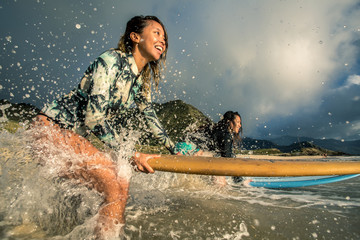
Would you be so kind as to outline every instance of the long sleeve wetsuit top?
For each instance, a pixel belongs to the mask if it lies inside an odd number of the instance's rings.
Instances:
[[[222,157],[227,157],[229,158],[234,157],[233,150],[233,135],[226,129],[220,128],[220,127],[214,129],[212,136],[214,143],[217,154],[218,152],[221,156]]]
[[[44,108],[43,112],[64,128],[71,129],[84,136],[86,131],[91,131],[101,140],[109,146],[115,149],[118,144],[119,136],[116,130],[116,121],[113,119],[121,119],[127,110],[135,103],[143,114],[149,127],[152,131],[154,135],[168,150],[172,152],[174,145],[163,128],[151,104],[151,93],[144,94],[144,83],[136,65],[134,57],[130,54],[124,53],[118,50],[111,49],[100,55],[87,69],[79,85],[68,94],[54,101]]]

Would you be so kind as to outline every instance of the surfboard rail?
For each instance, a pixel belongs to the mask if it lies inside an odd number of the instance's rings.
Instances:
[[[154,170],[190,174],[210,175],[219,176],[247,176],[270,177],[303,176],[339,175],[358,174],[360,173],[360,161],[340,160],[342,161],[323,158],[305,160],[300,158],[288,160],[285,157],[280,160],[274,159],[234,158],[223,158],[195,156],[171,155],[162,155],[158,158],[149,159],[149,164]]]
[[[327,184],[346,180],[360,176],[360,174],[353,174],[349,175],[335,175],[327,176],[329,175],[319,176],[312,176],[290,177],[247,177],[242,181],[245,186],[257,187],[272,188],[287,188],[304,187],[316,185]]]

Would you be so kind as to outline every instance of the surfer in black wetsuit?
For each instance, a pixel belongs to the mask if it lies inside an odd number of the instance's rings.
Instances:
[[[222,157],[235,157],[233,151],[233,147],[238,145],[241,141],[242,129],[241,117],[239,113],[231,111],[227,111],[224,115],[222,119],[216,124],[211,132],[211,137],[213,142],[214,150]]]
[[[224,115],[222,119],[215,125],[209,124],[205,127],[200,128],[197,132],[187,135],[185,142],[180,142],[175,145],[175,153],[186,155],[209,155],[209,152],[215,153],[215,156],[225,157],[230,158],[235,157],[234,150],[233,152],[234,146],[238,146],[241,142],[242,130],[242,120],[239,112],[227,111]],[[216,177],[215,181],[223,185],[227,184],[224,177]],[[235,182],[241,181],[241,178],[234,178]]]
[[[219,122],[215,124],[209,124],[204,127],[200,127],[198,130],[187,135],[184,142],[189,143],[204,151],[209,151],[215,153],[215,156],[228,157],[235,157],[233,150],[234,146],[238,146],[241,142],[242,130],[242,120],[239,112],[227,111]],[[180,152],[185,155],[193,155],[184,148],[184,143],[178,143],[175,148],[175,152]],[[188,145],[187,148],[192,149]]]
[[[214,142],[215,150],[221,157],[227,157],[229,158],[236,157],[233,150],[234,146],[239,146],[241,139],[240,132],[242,136],[242,123],[240,114],[238,112],[228,111],[224,115],[223,119],[218,122],[214,128],[212,132],[212,141]],[[242,177],[233,177],[234,182],[238,182],[242,181]],[[223,182],[226,180],[223,178],[218,178],[217,181]]]

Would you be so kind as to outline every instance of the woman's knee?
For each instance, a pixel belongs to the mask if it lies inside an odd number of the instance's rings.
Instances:
[[[105,200],[108,202],[119,201],[117,200],[122,201],[126,202],[126,201],[128,197],[129,184],[128,182],[124,182],[114,181],[113,183],[107,182],[109,183],[105,184],[104,189]]]
[[[114,197],[116,198],[122,195],[127,194],[129,187],[129,181],[123,178],[119,178],[114,167],[111,167],[99,165],[97,166],[93,166],[85,172],[88,179],[91,179],[94,184],[95,189],[100,192],[104,193],[105,197]]]

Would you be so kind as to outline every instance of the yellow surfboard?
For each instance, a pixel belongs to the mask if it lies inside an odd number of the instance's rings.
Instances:
[[[234,158],[222,158],[193,156],[171,155],[161,155],[160,158],[149,159],[149,163],[154,170],[179,173],[207,175],[230,176],[248,176],[271,177],[294,176],[309,176],[332,175],[359,174],[360,172],[360,161],[328,159],[329,158],[304,158],[298,157],[294,158],[280,157],[273,159],[248,158],[244,157]]]

